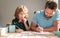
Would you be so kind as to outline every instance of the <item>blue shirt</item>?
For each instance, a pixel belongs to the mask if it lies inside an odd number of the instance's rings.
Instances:
[[[39,11],[41,12],[36,12],[36,13],[32,21],[33,22],[39,26],[45,28],[52,26],[53,21],[56,20],[60,20],[60,10],[56,10],[54,15],[50,18],[48,20],[44,15],[44,10]]]

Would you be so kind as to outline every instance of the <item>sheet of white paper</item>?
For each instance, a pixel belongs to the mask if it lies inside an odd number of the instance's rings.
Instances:
[[[49,32],[37,32],[34,34],[52,34]]]
[[[53,33],[47,32],[29,32],[25,31],[27,32],[20,32],[23,34],[51,34]]]

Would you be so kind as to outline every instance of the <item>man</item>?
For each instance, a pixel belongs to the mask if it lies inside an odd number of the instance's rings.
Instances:
[[[59,11],[60,11],[59,9],[58,11],[57,8],[57,4],[55,2],[51,1],[47,1],[45,7],[45,9],[40,11],[39,13],[37,12],[34,17],[31,23],[31,27],[30,25],[31,30],[39,32],[43,31],[48,32],[58,31],[57,30],[58,22],[60,19],[60,15],[59,17],[60,13]]]

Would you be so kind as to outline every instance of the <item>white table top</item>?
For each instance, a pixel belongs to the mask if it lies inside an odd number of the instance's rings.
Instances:
[[[16,33],[6,33],[5,36],[1,36],[0,38],[18,38],[16,37],[21,38],[29,38],[27,37],[32,38],[60,38],[60,37],[56,36],[52,33],[48,32],[39,32],[41,33],[37,32],[25,31],[26,32]]]

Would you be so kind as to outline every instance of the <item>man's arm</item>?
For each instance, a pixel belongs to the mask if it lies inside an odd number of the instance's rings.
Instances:
[[[42,30],[45,31],[50,32],[57,31],[58,21],[56,21],[58,20],[54,21],[51,27],[45,28]]]
[[[31,24],[30,29],[37,32],[41,32],[43,30],[40,28],[38,28],[34,22],[31,22]]]

